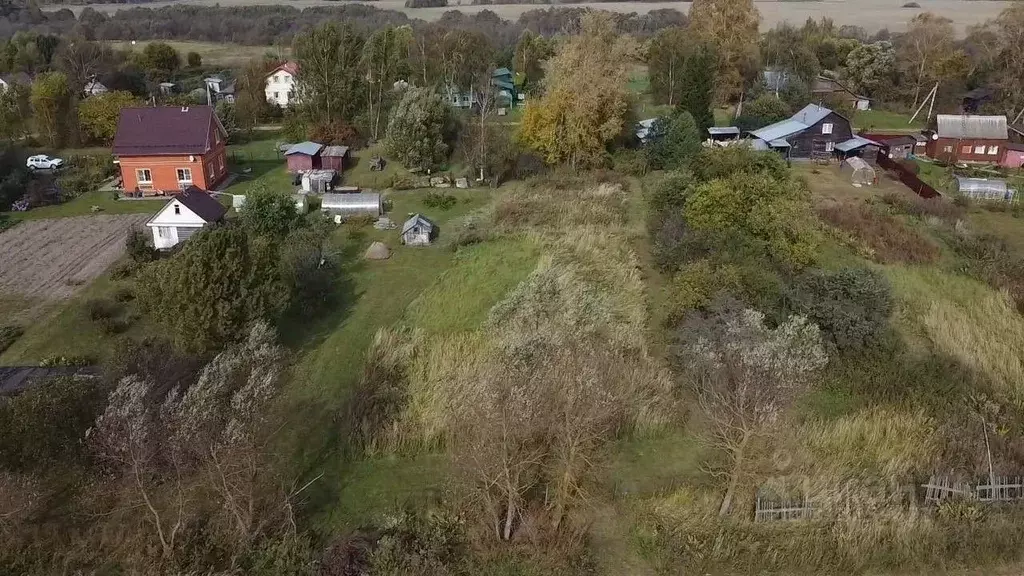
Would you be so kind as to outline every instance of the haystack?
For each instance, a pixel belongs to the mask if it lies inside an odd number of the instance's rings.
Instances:
[[[391,256],[391,252],[387,245],[379,241],[371,244],[364,255],[364,259],[375,260],[382,260],[387,259]]]

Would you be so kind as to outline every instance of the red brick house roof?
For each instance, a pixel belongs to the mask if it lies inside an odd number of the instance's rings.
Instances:
[[[211,123],[216,123],[218,130],[224,131],[211,106],[200,106],[182,107],[163,106],[159,107],[122,108],[113,145],[113,154],[123,156],[203,154],[210,150]]]

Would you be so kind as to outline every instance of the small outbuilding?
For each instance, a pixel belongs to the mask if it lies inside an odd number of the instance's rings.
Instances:
[[[203,228],[223,220],[228,209],[206,192],[194,187],[174,195],[161,210],[145,224],[152,230],[154,247],[162,250],[169,249],[184,241]]]
[[[887,155],[890,159],[899,160],[905,159],[911,157],[914,153],[919,139],[911,135],[904,135],[902,136],[895,136],[887,138],[882,141],[883,145],[887,148]]]
[[[337,177],[337,173],[335,170],[319,169],[304,171],[300,179],[303,191],[310,193],[324,193],[332,191],[334,183]]]
[[[739,140],[741,133],[739,128],[734,126],[728,127],[711,127],[707,129],[711,140],[716,141],[722,141]]]
[[[438,230],[437,226],[431,221],[425,217],[419,214],[415,214],[403,224],[401,235],[402,243],[409,246],[420,246],[429,245],[436,237]]]
[[[322,144],[306,141],[291,146],[285,153],[287,163],[288,171],[294,173],[317,169],[320,169],[322,164],[321,153],[324,147]]]
[[[362,192],[364,193],[345,194],[331,193],[322,194],[321,211],[344,218],[353,216],[368,215],[376,218],[383,213],[382,199],[379,193]]]
[[[372,243],[364,254],[364,258],[370,260],[383,260],[388,259],[391,255],[391,250],[382,242],[377,241]]]
[[[1000,163],[1001,166],[1008,168],[1024,168],[1024,144],[1011,142],[1004,147],[1004,155]]]
[[[999,179],[973,178],[958,176],[956,178],[956,192],[966,197],[975,199],[988,200],[1012,200],[1015,195],[1015,190],[1008,187],[1007,182]]]
[[[341,174],[350,160],[350,149],[346,146],[327,146],[320,152],[321,162],[321,168],[326,169],[334,170]]]
[[[844,173],[850,174],[851,183],[862,185],[871,185],[875,183],[876,179],[876,174],[874,168],[863,159],[854,155],[844,160],[841,169]]]

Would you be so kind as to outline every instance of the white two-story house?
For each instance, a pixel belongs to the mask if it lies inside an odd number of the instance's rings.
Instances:
[[[286,108],[295,100],[295,85],[298,66],[297,62],[290,61],[281,64],[267,75],[266,80],[265,94],[268,102],[276,105],[282,108]]]

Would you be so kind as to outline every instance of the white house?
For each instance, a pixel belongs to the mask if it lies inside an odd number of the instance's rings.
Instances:
[[[233,104],[235,100],[235,82],[230,82],[219,76],[212,76],[204,79],[209,102],[211,105],[222,100]]]
[[[228,209],[206,192],[193,187],[176,195],[154,216],[145,225],[152,229],[154,247],[162,250],[169,249],[184,241],[204,227],[222,220]]]
[[[298,71],[298,63],[290,61],[281,64],[267,75],[266,80],[265,95],[268,102],[276,105],[282,108],[287,108],[291,102],[295,100],[295,82]]]

